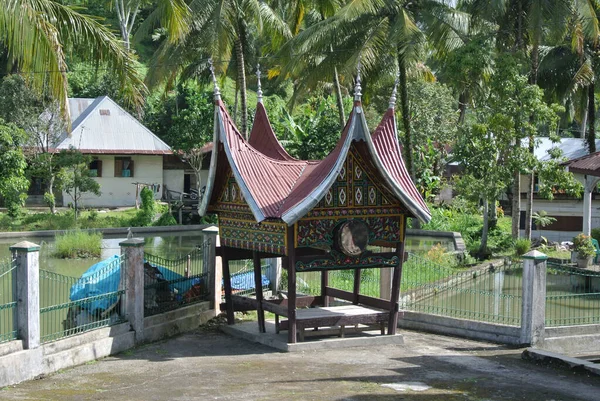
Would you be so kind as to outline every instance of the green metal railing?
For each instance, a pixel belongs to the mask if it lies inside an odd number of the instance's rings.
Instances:
[[[495,267],[491,266],[483,269],[468,271],[456,271],[456,269],[441,267],[425,259],[412,254],[409,261],[405,264],[400,302],[401,309],[458,318],[517,326],[521,324],[522,294],[521,287],[522,269],[521,265]]]
[[[245,296],[255,293],[255,282],[253,264],[253,260],[249,259],[243,260],[229,261],[229,265],[232,285],[232,290],[235,295]],[[267,290],[264,280],[270,278],[270,265],[265,263],[266,264],[261,265],[262,286],[261,288],[263,292]],[[222,301],[225,302],[224,288],[223,286],[222,297]]]
[[[0,260],[0,342],[10,341],[17,338],[16,289],[16,278],[17,270],[16,261],[12,259]]]
[[[208,284],[208,275],[203,262],[204,250],[210,243],[210,239],[204,242],[202,246],[182,258],[174,259],[167,259],[151,254],[145,253],[145,262],[144,270],[145,274],[144,297],[144,316],[150,316],[179,308],[183,306],[202,301],[207,299],[209,295]]]
[[[547,275],[545,318],[545,325],[549,327],[594,324],[600,324],[600,272],[592,272],[575,269],[555,264],[548,264]]]
[[[41,342],[44,343],[57,340],[66,337],[119,323],[124,320],[120,314],[120,304],[124,295],[124,290],[120,289],[120,269],[124,269],[126,261],[123,257],[119,257],[93,274],[79,278],[67,276],[44,270],[40,270],[40,320]],[[74,290],[84,288],[88,294],[98,293],[81,299],[71,300]],[[114,291],[102,292],[107,288],[114,288]]]

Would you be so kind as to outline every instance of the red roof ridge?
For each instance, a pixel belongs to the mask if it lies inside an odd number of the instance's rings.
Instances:
[[[247,142],[257,150],[266,155],[278,160],[298,160],[289,155],[277,138],[273,130],[265,108],[263,104],[258,102],[252,128]]]

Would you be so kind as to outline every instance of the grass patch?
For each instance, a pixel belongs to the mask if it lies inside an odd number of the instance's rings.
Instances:
[[[73,231],[62,234],[57,234],[55,237],[55,251],[54,256],[61,258],[78,258],[99,257],[101,252],[102,233],[90,233],[78,230]]]

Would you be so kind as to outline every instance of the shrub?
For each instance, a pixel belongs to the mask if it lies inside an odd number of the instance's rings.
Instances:
[[[530,240],[525,238],[521,238],[516,241],[514,247],[516,256],[521,256],[528,252],[530,250],[531,246],[531,242]]]
[[[99,257],[101,252],[102,234],[100,233],[90,233],[80,230],[77,230],[55,235],[55,249],[54,256],[62,258],[78,258]]]
[[[154,199],[154,192],[145,186],[140,192],[141,202],[141,206],[135,217],[131,221],[131,226],[138,227],[147,226],[151,225],[158,208],[155,200]]]
[[[160,217],[154,224],[156,226],[167,226],[176,225],[178,224],[176,219],[172,216],[172,214],[167,211],[163,213]]]
[[[578,258],[583,259],[594,256],[596,251],[594,246],[591,240],[591,237],[582,233],[574,237],[573,240],[574,249],[578,254]]]
[[[600,227],[596,228],[593,228],[591,231],[591,236],[594,240],[595,239],[600,242]]]

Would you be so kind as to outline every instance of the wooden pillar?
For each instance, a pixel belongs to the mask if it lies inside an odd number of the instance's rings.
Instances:
[[[228,325],[232,325],[235,323],[234,316],[234,312],[232,296],[231,277],[228,257],[227,253],[228,247],[222,247],[222,257],[223,275],[225,295],[227,320]]]
[[[262,276],[261,278],[261,261],[259,255],[257,251],[253,251],[253,259],[254,275],[256,295],[257,309],[257,316],[258,322],[259,332],[264,333],[266,332],[263,305]]]
[[[295,227],[287,227],[287,254],[286,263],[288,274],[288,343],[296,343],[296,333],[297,329],[296,320],[296,282],[295,259],[294,228]]]
[[[358,268],[354,270],[354,275],[353,296],[353,304],[357,305],[359,297],[361,280],[361,270],[362,269]]]
[[[390,313],[388,327],[388,334],[392,335],[396,334],[396,332],[398,321],[398,302],[402,272],[402,268],[404,257],[404,246],[405,242],[403,236],[403,241],[397,244],[396,253],[399,259],[398,264],[393,269],[392,287],[390,299]]]
[[[327,296],[326,289],[328,287],[329,283],[329,271],[327,270],[322,270],[321,273],[321,292],[322,302],[324,307],[328,307],[329,305],[329,297]]]

